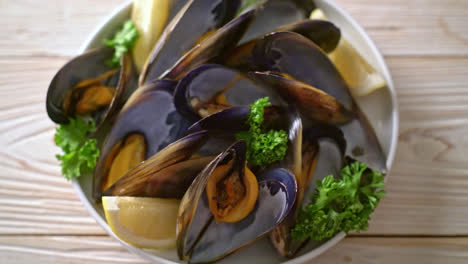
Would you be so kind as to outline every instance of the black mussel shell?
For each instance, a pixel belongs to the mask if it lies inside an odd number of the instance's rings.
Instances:
[[[146,159],[157,153],[171,143],[184,136],[186,129],[190,126],[190,122],[183,118],[176,110],[174,106],[171,91],[177,83],[166,79],[149,84],[149,87],[143,87],[139,88],[142,92],[135,93],[127,102],[112,128],[108,134],[101,149],[101,153],[96,166],[94,174],[94,193],[96,197],[100,197],[102,180],[108,172],[106,161],[114,146],[131,134],[136,133],[144,136],[146,147]]]
[[[195,46],[200,39],[210,32],[219,28],[231,20],[237,12],[240,4],[240,0],[189,0],[177,13],[161,35],[145,65],[141,73],[139,82],[141,86],[154,80],[160,78],[163,73],[169,69],[187,52]]]

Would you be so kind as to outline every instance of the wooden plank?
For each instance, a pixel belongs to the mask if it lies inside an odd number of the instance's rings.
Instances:
[[[380,49],[386,55],[396,55],[400,56],[411,55],[431,56],[450,55],[468,55],[468,9],[468,1],[448,0],[443,1],[433,0],[381,0],[377,1],[369,0],[335,0],[342,7],[363,26]]]
[[[453,0],[446,1],[432,0],[419,0],[415,1],[397,0],[382,0],[377,2],[370,0],[337,0],[336,2],[351,14],[368,32],[385,55],[420,55],[429,56],[452,55],[468,55],[468,2]],[[94,29],[100,23],[109,15],[111,11],[126,0],[101,0],[98,5],[94,0],[49,0],[45,9],[44,3],[32,0],[17,0],[15,1],[0,1],[0,18],[0,56],[71,56],[77,53],[80,46]]]
[[[399,263],[403,264],[420,263],[425,263],[429,264],[436,263],[464,264],[468,258],[468,238],[361,238],[351,237],[344,240],[334,247],[317,258],[306,263],[324,264],[349,263],[371,264],[369,263],[390,264]],[[119,263],[150,263],[128,252],[117,242],[107,236],[81,236],[77,237],[69,236],[40,236],[4,237],[0,236],[0,252],[1,258],[0,263],[18,264],[29,263],[33,258],[35,263],[61,263],[80,264],[84,262],[88,264]]]
[[[468,118],[466,114],[468,110],[468,59],[391,58],[388,62],[391,69],[397,90],[400,110],[400,135],[396,158],[387,187],[388,194],[374,214],[369,233],[376,234],[432,234],[436,235],[451,234],[467,234],[468,222],[464,220],[468,217],[467,199],[468,173],[468,158],[465,154],[468,150]]]
[[[17,1],[0,1],[0,27],[2,27],[0,34],[0,56],[71,56],[77,54],[79,48],[89,35],[98,25],[102,23],[112,10],[116,8],[127,0],[101,0],[97,3],[92,0],[71,0],[67,1],[55,0],[50,0],[46,2],[30,0],[21,0]]]
[[[395,164],[387,186],[388,195],[382,202],[373,217],[368,234],[399,234],[466,235],[468,228],[468,191],[468,158],[463,154],[468,152],[468,119],[466,115],[468,102],[468,58],[398,58],[388,59],[399,95],[401,115],[400,143]],[[18,58],[12,59],[0,59],[0,66],[3,70],[0,74],[0,156],[0,234],[103,234],[102,229],[89,217],[68,183],[60,175],[60,169],[54,156],[60,151],[53,144],[54,125],[49,121],[45,112],[44,100],[49,81],[57,69],[66,61],[62,58]],[[32,78],[33,82],[23,82]]]

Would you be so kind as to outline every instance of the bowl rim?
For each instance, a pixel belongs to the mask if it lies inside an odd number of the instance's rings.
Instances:
[[[350,23],[352,28],[354,28],[368,45],[377,62],[381,67],[382,73],[387,83],[387,87],[390,94],[392,109],[391,113],[393,126],[392,130],[390,146],[386,164],[389,171],[383,181],[387,182],[394,160],[398,141],[399,121],[399,115],[396,91],[393,82],[389,69],[381,53],[373,41],[357,21],[333,0],[314,0],[328,6],[337,11],[337,13]],[[79,198],[89,213],[100,226],[111,236],[122,244],[129,251],[149,261],[153,262],[156,260],[164,264],[178,264],[178,263],[148,252],[142,249],[137,248],[127,243],[116,236],[107,223],[99,214],[87,198],[77,179],[72,179],[72,185]],[[104,27],[110,23],[118,16],[127,11],[132,4],[133,0],[127,0],[112,11],[92,32],[81,46],[79,50],[79,54],[83,53],[88,50]],[[289,260],[282,262],[282,264],[297,264],[306,262],[320,255],[341,241],[347,235],[343,232],[340,232],[322,245],[307,253]]]

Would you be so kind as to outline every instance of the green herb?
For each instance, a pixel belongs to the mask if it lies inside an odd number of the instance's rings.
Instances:
[[[248,132],[240,132],[235,136],[239,139],[244,139],[247,143],[247,160],[254,165],[264,166],[284,159],[287,150],[288,136],[284,130],[271,130],[265,131],[261,128],[264,120],[264,108],[271,105],[268,96],[257,101],[251,105],[251,108],[247,123],[248,123],[250,127]]]
[[[105,44],[110,47],[114,48],[115,51],[113,57],[107,62],[109,67],[116,67],[120,65],[120,60],[123,55],[134,47],[135,43],[139,36],[138,32],[133,21],[128,19],[123,25],[121,29],[114,35],[113,39],[105,41]]]
[[[96,164],[97,159],[99,155],[99,151],[97,147],[97,143],[95,139],[88,139],[87,136],[88,132],[94,131],[95,127],[94,123],[92,120],[88,122],[80,118],[73,119],[71,117],[68,124],[62,124],[56,129],[55,140],[56,145],[62,149],[64,155],[56,155],[57,159],[61,161],[62,173],[67,179],[77,178],[83,174],[92,172]]]
[[[342,169],[341,173],[342,179],[336,179],[331,175],[327,176],[322,180],[317,182],[316,193],[311,196],[311,202],[303,209],[299,213],[296,225],[292,231],[292,238],[298,240],[304,240],[308,238],[315,240],[320,240],[331,237],[341,231],[345,232],[366,230],[370,219],[370,215],[374,210],[385,193],[383,189],[384,185],[384,176],[379,172],[369,169],[365,163],[355,162]]]

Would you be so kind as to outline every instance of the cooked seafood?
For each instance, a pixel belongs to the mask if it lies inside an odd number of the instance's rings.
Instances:
[[[177,251],[180,259],[195,263],[214,262],[268,235],[280,255],[292,258],[309,240],[293,240],[291,233],[304,203],[315,190],[314,179],[321,179],[328,173],[339,173],[348,156],[367,163],[371,168],[386,172],[385,158],[374,131],[353,99],[346,83],[326,54],[334,50],[341,38],[341,31],[332,22],[305,19],[314,7],[313,2],[302,0],[289,1],[271,0],[259,1],[249,9],[241,9],[241,0],[179,0],[171,15],[172,19],[155,46],[140,76],[138,90],[132,83],[132,64],[129,55],[123,56],[120,69],[108,69],[104,62],[113,54],[110,48],[94,50],[75,58],[59,71],[50,85],[47,100],[47,108],[50,118],[57,123],[66,123],[70,116],[91,116],[98,125],[106,121],[109,128],[99,138],[100,154],[94,170],[93,193],[96,199],[106,196],[131,196],[181,199],[177,220]],[[280,158],[264,164],[250,161],[251,150],[261,144],[264,152],[272,151],[280,140],[283,144]],[[265,99],[260,108],[254,108],[255,103]]]
[[[67,123],[69,118],[76,115],[81,116],[91,116],[98,127],[105,121],[111,122],[116,116],[127,99],[137,86],[132,82],[133,65],[130,56],[123,56],[121,60],[121,67],[113,69],[107,66],[106,61],[112,56],[113,50],[109,48],[95,49],[75,58],[62,67],[54,77],[48,89],[46,105],[49,117],[56,123]]]

